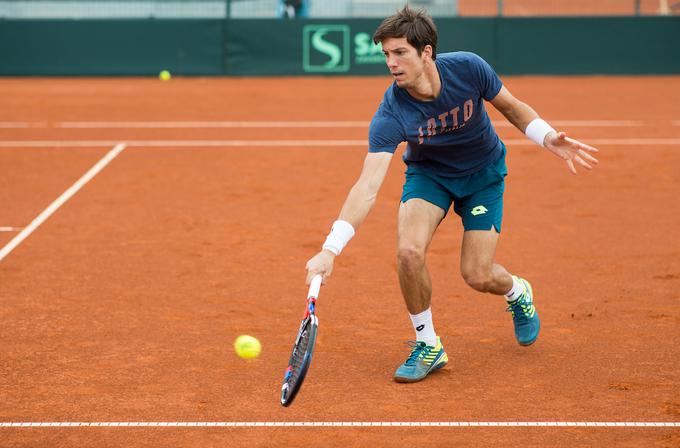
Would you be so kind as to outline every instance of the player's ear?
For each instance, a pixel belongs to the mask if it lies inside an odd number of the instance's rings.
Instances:
[[[423,60],[424,59],[432,59],[432,56],[433,50],[431,45],[425,45],[422,51]]]

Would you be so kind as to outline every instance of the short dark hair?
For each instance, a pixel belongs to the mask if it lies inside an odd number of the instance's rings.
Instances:
[[[437,30],[432,19],[424,9],[413,10],[407,4],[404,8],[398,11],[393,15],[385,19],[376,30],[373,36],[374,43],[377,44],[387,38],[399,38],[406,37],[408,43],[414,47],[420,55],[426,45],[432,46],[432,59],[436,59]]]

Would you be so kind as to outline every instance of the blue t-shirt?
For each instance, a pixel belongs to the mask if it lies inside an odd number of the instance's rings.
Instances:
[[[421,101],[414,98],[404,89],[398,88],[395,82],[388,88],[381,103],[372,120],[369,131],[369,152],[394,152],[398,144],[405,141],[409,143],[403,158],[407,166],[448,177],[462,177],[478,171],[499,158],[502,152],[500,140],[493,127],[482,100],[492,100],[503,86],[498,76],[488,63],[475,54],[467,52],[454,52],[437,55],[435,62],[441,81],[441,92],[434,101]]]

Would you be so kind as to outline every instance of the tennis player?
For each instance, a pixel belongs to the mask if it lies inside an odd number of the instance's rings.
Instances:
[[[334,261],[353,236],[372,208],[396,148],[402,142],[408,143],[403,159],[407,166],[398,217],[398,274],[401,290],[416,333],[411,352],[393,376],[397,382],[415,382],[423,379],[431,372],[444,366],[448,359],[433,323],[431,308],[431,282],[426,263],[426,253],[434,233],[452,204],[464,227],[460,267],[463,280],[475,290],[504,297],[513,320],[517,343],[527,346],[535,342],[539,334],[540,324],[530,283],[494,262],[494,255],[501,231],[506,151],[487,114],[484,101],[488,101],[516,127],[539,146],[565,160],[568,169],[576,175],[576,165],[588,169],[599,161],[590,154],[598,150],[569,137],[563,132],[557,132],[528,105],[513,96],[488,63],[475,54],[467,52],[436,54],[437,32],[434,23],[424,10],[413,10],[407,6],[382,22],[373,36],[374,43],[381,43],[394,82],[387,90],[370,124],[368,153],[358,180],[352,188],[320,252],[307,262],[307,284],[314,274],[322,274],[325,281],[331,274]]]

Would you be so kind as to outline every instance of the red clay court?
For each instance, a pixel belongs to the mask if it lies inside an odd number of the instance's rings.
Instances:
[[[508,148],[509,171],[499,262],[531,279],[544,329],[532,347],[518,347],[502,300],[472,292],[457,273],[462,228],[456,216],[447,218],[435,238],[428,261],[434,284],[433,311],[450,359],[449,366],[418,384],[396,384],[390,376],[407,351],[402,342],[413,337],[396,276],[396,215],[405,166],[396,156],[373,212],[338,262],[330,283],[323,287],[318,305],[320,329],[314,360],[302,391],[290,409],[278,405],[280,384],[304,303],[304,264],[315,253],[359,171],[366,149],[368,123],[389,81],[385,78],[176,78],[166,83],[150,79],[0,79],[0,251],[108,153],[96,174],[0,260],[0,446],[553,446],[680,447],[680,243],[678,239],[680,211],[680,77],[670,77],[503,77],[506,86],[558,128],[600,149],[598,168],[572,176],[561,161],[537,147],[496,114],[491,115]],[[243,332],[260,338],[264,348],[261,358],[248,362],[234,355],[232,341]],[[38,422],[111,424],[105,427],[18,427]]]

